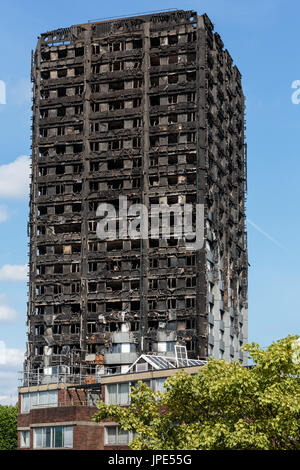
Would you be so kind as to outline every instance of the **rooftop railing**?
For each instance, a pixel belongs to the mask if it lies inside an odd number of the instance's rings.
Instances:
[[[52,374],[44,374],[43,372],[35,371],[31,371],[19,372],[19,386],[24,387],[44,385],[54,384],[83,385],[90,385],[97,384],[101,383],[101,377],[109,375],[117,374],[121,374],[121,368],[119,367],[114,369],[112,368],[104,368],[102,373],[93,374],[84,372],[80,373],[61,372]]]

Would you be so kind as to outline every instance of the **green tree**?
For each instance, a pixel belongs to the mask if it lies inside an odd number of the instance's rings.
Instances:
[[[17,423],[18,407],[17,405],[13,406],[4,406],[0,405],[0,450],[13,450],[17,448]]]
[[[210,359],[195,377],[181,371],[166,380],[164,393],[154,393],[145,383],[139,382],[137,388],[132,388],[130,406],[126,408],[115,405],[105,405],[101,400],[97,405],[99,410],[92,419],[97,422],[105,419],[117,421],[123,430],[129,430],[137,433],[137,437],[131,442],[130,447],[137,450],[147,449],[154,450],[199,450],[222,449],[300,449],[299,437],[300,433],[300,388],[299,379],[300,375],[299,356],[294,347],[297,336],[289,336],[274,343],[263,351],[256,342],[244,347],[256,366],[249,368],[244,367],[238,362],[227,363],[226,361]]]

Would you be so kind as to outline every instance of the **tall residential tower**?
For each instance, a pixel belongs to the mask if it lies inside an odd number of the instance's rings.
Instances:
[[[189,357],[204,359],[210,356],[229,360],[247,359],[240,347],[247,341],[247,239],[245,227],[246,156],[244,138],[244,97],[241,85],[241,76],[208,17],[195,11],[177,11],[81,24],[41,34],[32,59],[33,103],[32,174],[30,206],[30,287],[28,309],[28,342],[25,370],[42,373],[61,365],[70,367],[72,373],[78,373],[83,365],[90,374],[108,368],[125,371],[142,351],[172,355],[175,343],[186,345]],[[111,203],[119,210],[120,196],[127,197],[128,206],[141,202],[149,209],[155,204],[204,204],[204,246],[199,250],[188,249],[184,238],[133,239],[129,238],[100,240],[96,232],[98,219],[96,212],[100,203]]]

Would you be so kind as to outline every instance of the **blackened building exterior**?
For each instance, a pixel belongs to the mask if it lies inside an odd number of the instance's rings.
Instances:
[[[246,158],[244,138],[244,97],[241,84],[241,75],[208,17],[192,11],[176,11],[122,19],[87,23],[42,34],[32,57],[33,105],[32,170],[30,208],[30,287],[28,307],[28,342],[25,371],[35,373],[52,373],[55,367],[67,366],[74,375],[84,366],[89,374],[109,368],[124,372],[140,353],[155,352],[172,356],[175,343],[186,345],[189,357],[204,359],[210,357],[247,361],[241,347],[247,340],[247,240],[245,226]],[[188,249],[184,238],[113,239],[101,240],[97,235],[97,209],[100,203],[112,203],[118,210],[119,196],[127,197],[128,205],[140,203],[149,208],[154,204],[204,204],[204,244],[200,250]]]

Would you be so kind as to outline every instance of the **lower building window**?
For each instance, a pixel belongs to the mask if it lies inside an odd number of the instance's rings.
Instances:
[[[28,430],[24,431],[21,431],[20,434],[20,447],[23,448],[29,448],[30,446],[30,431]]]
[[[128,383],[124,383],[122,384],[115,384],[107,385],[106,388],[105,402],[108,404],[112,404],[127,405],[130,403],[130,384]]]
[[[26,393],[21,395],[21,413],[29,413],[31,409],[53,407],[57,406],[58,400],[58,390],[51,390],[53,391],[36,392],[30,393]]]
[[[124,431],[118,426],[106,426],[105,429],[105,444],[108,445],[128,445],[132,440],[135,436],[136,435],[129,431]]]
[[[34,448],[73,448],[73,426],[54,426],[52,427],[46,427],[36,428],[34,431]]]

